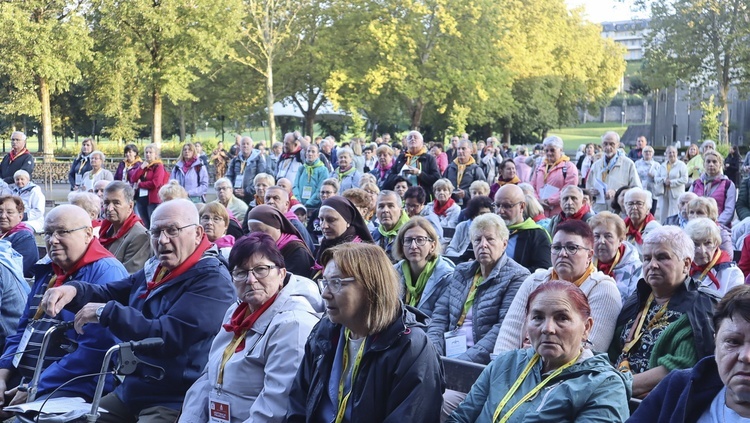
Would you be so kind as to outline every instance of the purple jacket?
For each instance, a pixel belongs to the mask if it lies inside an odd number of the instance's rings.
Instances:
[[[708,191],[706,191],[704,178],[705,174],[700,178],[695,180],[690,190],[700,197],[710,197],[716,200],[719,214],[718,218],[718,222],[730,228],[734,216],[736,201],[736,188],[733,182],[724,175],[717,176],[718,183],[710,184]]]
[[[183,161],[176,162],[171,174],[171,179],[177,180],[183,188],[185,188],[190,197],[202,197],[207,193],[209,178],[207,170],[200,160],[196,160],[186,174],[183,170]]]

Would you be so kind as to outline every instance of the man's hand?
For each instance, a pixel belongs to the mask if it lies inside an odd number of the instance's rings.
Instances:
[[[5,397],[13,397],[9,404],[9,406],[17,405],[26,403],[28,396],[28,392],[25,390],[19,390],[17,387],[5,392]]]
[[[453,191],[453,196],[454,194],[457,198],[461,199],[465,198],[465,193],[462,189],[458,189]]]
[[[74,321],[74,327],[77,333],[83,334],[83,326],[88,323],[98,323],[98,320],[96,314],[97,309],[105,305],[105,303],[88,303],[82,308],[77,312]]]
[[[240,188],[235,188],[234,191],[234,195],[238,197],[243,197],[244,195],[244,190]]]
[[[50,289],[46,291],[40,303],[40,306],[44,312],[51,316],[55,316],[59,314],[66,305],[71,302],[77,293],[77,291],[75,287],[63,285],[59,287]]]
[[[606,199],[610,199],[614,198],[615,195],[615,191],[613,190],[607,190],[606,193]]]

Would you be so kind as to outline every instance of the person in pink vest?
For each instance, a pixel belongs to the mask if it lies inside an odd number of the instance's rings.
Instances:
[[[710,197],[715,199],[717,204],[719,213],[718,222],[730,228],[735,213],[736,197],[736,188],[733,182],[723,174],[723,157],[715,150],[708,150],[703,154],[704,166],[704,171],[699,178],[694,181],[690,191],[701,197]]]
[[[536,195],[544,209],[546,217],[551,217],[561,212],[560,199],[560,192],[562,188],[568,185],[578,185],[578,169],[563,152],[563,143],[562,139],[556,136],[549,136],[543,142],[543,146],[545,154],[545,159],[537,168],[532,176],[531,182],[534,187]]]

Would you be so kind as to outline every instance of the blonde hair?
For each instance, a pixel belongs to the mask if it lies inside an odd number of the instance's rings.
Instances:
[[[171,180],[159,189],[158,194],[159,198],[164,202],[176,199],[188,199],[189,197],[187,192],[184,187],[181,186],[177,180]]]
[[[393,246],[393,256],[399,259],[405,259],[404,249],[403,245],[406,232],[411,229],[417,227],[422,229],[426,232],[428,237],[435,243],[435,250],[427,256],[427,260],[433,260],[441,254],[442,249],[439,237],[434,227],[426,218],[419,216],[414,216],[402,226],[398,233],[396,240]]]
[[[365,291],[364,307],[367,307],[365,322],[369,336],[383,331],[399,317],[401,306],[402,288],[396,271],[383,249],[377,245],[366,243],[343,243],[325,250],[322,255],[320,264],[325,267],[329,262],[333,261],[345,277],[354,277],[357,283],[362,285]]]
[[[494,232],[502,241],[508,241],[509,237],[509,231],[503,220],[498,215],[491,213],[486,213],[475,218],[471,223],[469,230],[470,238],[470,243],[478,232],[490,231]]]
[[[616,235],[621,241],[625,239],[626,233],[626,228],[623,219],[619,216],[613,213],[607,211],[603,211],[596,214],[589,219],[588,223],[592,230],[592,231],[598,227],[603,226],[614,228],[614,231]]]
[[[82,141],[82,145],[87,141],[91,143],[91,147],[92,147],[91,151],[93,152],[96,151],[96,142],[94,138],[86,138]]]
[[[478,195],[483,195],[488,196],[490,192],[490,185],[485,181],[478,180],[473,182],[472,183],[469,188],[470,192],[472,190],[476,191],[480,194]]]
[[[183,158],[184,148],[186,147],[193,152],[194,156],[195,159],[198,160],[197,153],[197,151],[194,144],[187,142],[189,143],[185,143],[180,151],[180,153],[178,157],[178,162],[184,162],[184,156]]]
[[[161,156],[161,150],[159,146],[155,143],[147,144],[144,148],[144,157],[145,155],[145,151],[149,149],[153,152],[152,153],[157,157],[155,158],[160,158]]]
[[[717,159],[719,166],[719,173],[723,175],[724,159],[723,157],[718,151],[714,150],[709,150],[704,153],[703,154],[703,158],[704,162],[710,156],[712,156]]]
[[[436,191],[440,189],[446,189],[449,191],[453,191],[455,188],[450,180],[446,178],[441,178],[436,181],[433,185],[433,190]]]
[[[217,202],[209,202],[211,203],[204,204],[200,203],[204,206],[199,210],[199,218],[206,214],[211,213],[217,215],[223,219],[225,224],[228,228],[229,222],[229,215],[227,210],[225,206]]]
[[[690,210],[696,208],[705,207],[707,210],[707,217],[715,222],[718,218],[718,207],[715,199],[711,197],[697,197],[689,202],[687,208],[688,216]]]

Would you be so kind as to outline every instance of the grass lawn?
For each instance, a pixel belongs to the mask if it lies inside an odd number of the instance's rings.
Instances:
[[[562,128],[550,130],[548,134],[558,136],[563,139],[565,146],[565,151],[569,152],[577,150],[578,146],[582,144],[591,143],[597,144],[601,142],[601,136],[608,131],[614,131],[622,136],[626,130],[628,126],[621,126],[614,123],[587,123],[574,127]]]

